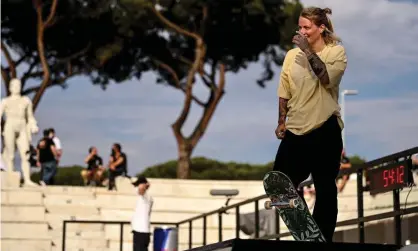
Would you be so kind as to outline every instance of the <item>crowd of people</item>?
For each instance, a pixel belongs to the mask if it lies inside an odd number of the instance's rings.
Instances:
[[[105,177],[106,169],[103,164],[103,158],[99,155],[97,147],[93,146],[88,149],[88,154],[84,160],[86,167],[80,173],[84,186],[103,186],[106,182],[109,190],[115,190],[115,179],[119,176],[129,177],[127,170],[127,156],[122,150],[122,146],[118,143],[114,143],[112,146],[107,167],[108,178]],[[30,162],[31,166],[40,168],[40,183],[42,186],[53,185],[55,176],[57,175],[59,163],[63,153],[62,147],[60,139],[56,136],[54,128],[43,130],[43,136],[37,143],[36,147],[31,146],[31,153]]]

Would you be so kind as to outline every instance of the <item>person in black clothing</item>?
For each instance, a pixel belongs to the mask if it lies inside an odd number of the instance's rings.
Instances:
[[[109,187],[108,185],[109,190],[110,190],[114,189],[115,185],[115,178],[122,175],[127,176],[127,159],[126,154],[121,151],[121,145],[117,143],[114,143],[112,147],[112,152],[110,157],[109,166]]]
[[[29,149],[27,153],[28,153],[29,157],[29,162],[31,167],[36,167],[37,163],[36,157],[37,155],[37,149],[35,149],[35,148],[31,143],[29,146]]]
[[[97,185],[101,184],[102,180],[103,173],[104,171],[102,158],[98,155],[98,152],[96,147],[90,147],[89,150],[89,155],[86,157],[85,162],[87,165],[87,169],[85,169],[81,171],[81,175],[83,179],[84,185],[87,185],[93,182]]]
[[[57,172],[57,153],[54,142],[49,137],[49,130],[44,130],[43,135],[45,136],[38,142],[37,149],[37,166],[41,168],[42,177],[41,178],[41,183],[44,185],[52,185],[54,182],[54,178]]]

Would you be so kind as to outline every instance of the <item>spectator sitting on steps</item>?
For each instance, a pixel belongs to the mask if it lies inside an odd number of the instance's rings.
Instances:
[[[127,159],[126,154],[121,151],[122,149],[121,145],[117,143],[114,143],[112,147],[112,152],[110,157],[109,166],[109,182],[108,189],[112,191],[115,187],[115,178],[122,175],[127,176]]]
[[[101,185],[102,180],[104,171],[102,158],[98,155],[98,153],[97,148],[93,146],[89,148],[89,155],[86,157],[85,162],[88,166],[86,167],[88,168],[81,171],[81,175],[83,180],[84,185],[89,185],[93,182],[97,187],[97,185]]]

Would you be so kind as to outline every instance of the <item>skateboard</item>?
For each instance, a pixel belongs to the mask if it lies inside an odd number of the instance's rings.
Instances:
[[[270,199],[269,201],[265,201],[265,209],[269,210],[275,207],[283,221],[285,223],[294,239],[298,241],[325,242],[325,239],[303,200],[297,192],[289,177],[283,173],[278,171],[271,171],[266,173],[263,179],[263,183],[266,194]]]

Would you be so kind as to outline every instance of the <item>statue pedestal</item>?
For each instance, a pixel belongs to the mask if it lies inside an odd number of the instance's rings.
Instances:
[[[20,172],[13,171],[11,172],[0,172],[1,174],[1,187],[4,188],[16,188],[20,187]]]

